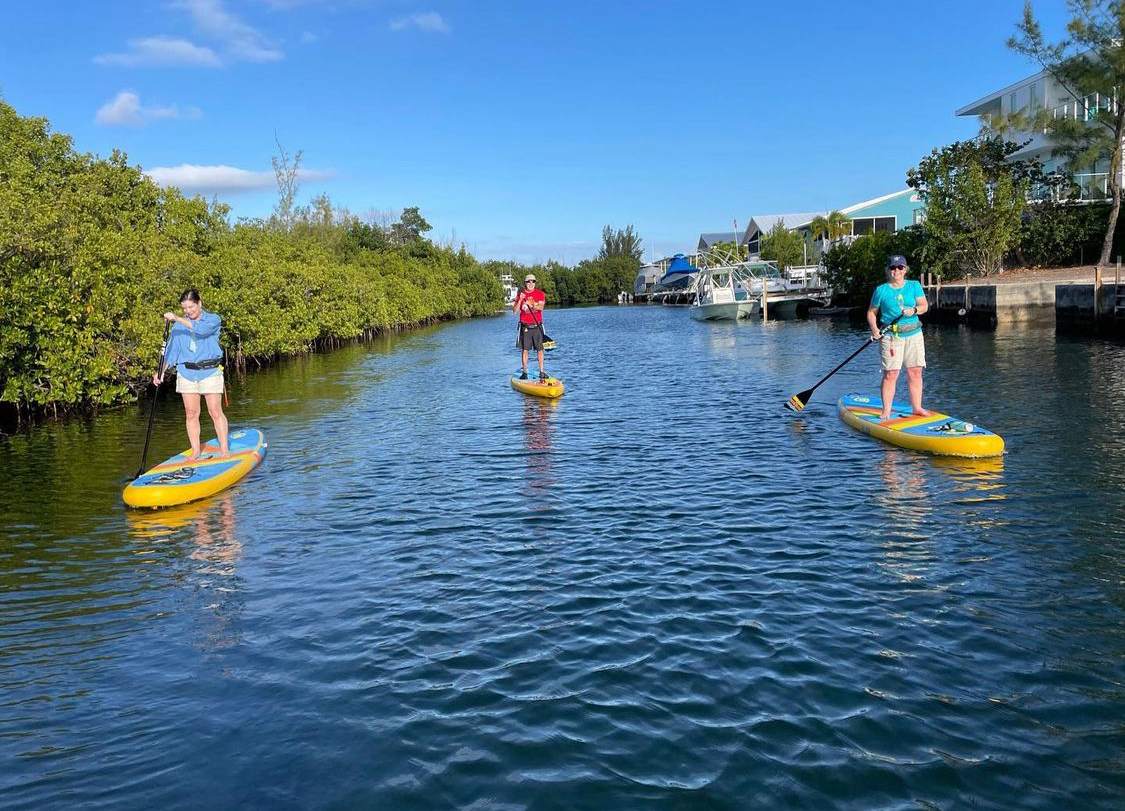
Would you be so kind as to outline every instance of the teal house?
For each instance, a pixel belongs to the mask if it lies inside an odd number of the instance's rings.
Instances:
[[[873,232],[896,232],[910,226],[919,224],[924,218],[924,204],[914,189],[907,188],[903,190],[837,209],[851,220],[851,233],[844,235],[845,240]],[[748,246],[752,257],[760,251],[761,239],[780,222],[788,230],[803,234],[807,239],[811,239],[811,223],[817,216],[828,216],[828,211],[787,214],[757,215],[749,219],[741,242]],[[823,249],[827,244],[822,240],[817,242],[817,247]]]

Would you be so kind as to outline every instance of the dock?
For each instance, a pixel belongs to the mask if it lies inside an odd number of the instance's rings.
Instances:
[[[1118,263],[1114,266],[1077,268],[1066,271],[988,278],[966,283],[945,284],[924,279],[924,286],[934,320],[968,320],[973,323],[992,326],[1023,323],[1054,323],[1056,327],[1119,333],[1125,332],[1125,272]]]

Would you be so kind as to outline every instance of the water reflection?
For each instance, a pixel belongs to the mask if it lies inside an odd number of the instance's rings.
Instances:
[[[992,500],[1002,500],[1006,498],[1004,476],[1004,456],[980,458],[935,457],[930,461],[933,467],[947,474],[952,484],[953,493],[958,494],[957,502],[968,503]]]
[[[876,488],[874,499],[877,506],[896,526],[903,529],[916,528],[928,517],[933,508],[927,486],[925,458],[893,449],[886,449],[876,464],[882,485]]]
[[[532,397],[525,397],[522,421],[528,469],[526,482],[528,495],[540,500],[554,482],[551,472],[552,451],[551,426],[551,417],[558,404],[557,400]],[[543,509],[545,505],[536,502],[532,509]]]
[[[131,536],[150,545],[155,541],[173,543],[182,540],[188,543],[187,560],[192,561],[188,575],[189,592],[200,600],[199,611],[194,614],[199,624],[197,646],[208,652],[232,647],[241,640],[236,624],[242,609],[241,585],[236,568],[242,554],[242,544],[238,537],[235,518],[234,493],[226,492],[209,498],[183,505],[152,511],[128,511],[126,515]]]

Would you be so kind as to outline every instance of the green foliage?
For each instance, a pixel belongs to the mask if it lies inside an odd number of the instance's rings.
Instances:
[[[824,238],[830,241],[835,240],[841,237],[852,235],[852,221],[847,215],[839,211],[832,211],[827,216],[819,215],[812,220],[809,225],[811,239],[815,241]]]
[[[916,189],[926,206],[926,219],[923,226],[929,238],[922,258],[930,268],[955,273],[964,269],[972,275],[989,275],[1000,271],[1003,257],[1015,243],[1030,184],[1043,175],[1038,161],[1012,161],[1008,159],[1021,145],[997,138],[982,138],[971,141],[956,142],[931,153],[908,172],[907,184]]]
[[[335,209],[323,195],[308,208],[290,212],[289,228],[278,228],[276,220],[229,227],[226,207],[183,197],[176,189],[161,189],[117,151],[108,160],[74,152],[70,138],[51,132],[45,119],[23,118],[0,101],[0,361],[0,402],[24,409],[94,406],[124,401],[139,391],[157,364],[163,312],[175,308],[180,291],[190,286],[199,289],[207,307],[224,317],[223,343],[230,360],[238,362],[308,352],[317,342],[346,339],[435,320],[486,314],[501,306],[500,282],[463,251],[439,248],[421,239],[389,248],[387,232]],[[414,209],[408,209],[403,220],[415,235],[429,228]]]
[[[875,287],[886,280],[885,270],[888,257],[896,254],[903,255],[913,270],[912,276],[917,279],[920,274],[922,257],[926,237],[922,229],[913,226],[898,232],[874,232],[859,237],[849,243],[837,243],[825,251],[823,260],[826,270],[826,277],[834,292],[834,303],[844,306],[866,306]]]
[[[801,235],[786,228],[783,223],[779,221],[763,236],[760,253],[760,257],[764,260],[772,261],[781,269],[791,266],[798,266],[803,264],[805,259],[805,242]]]
[[[745,245],[737,245],[735,241],[720,241],[712,244],[708,252],[709,260],[718,260],[723,264],[731,264],[735,262],[744,261],[748,260],[749,256],[748,247]]]
[[[1092,261],[1100,254],[1106,220],[1110,210],[1110,204],[1039,204],[1031,208],[1021,224],[1015,257],[1020,264],[1035,266],[1067,266]],[[1122,252],[1121,237],[1119,233],[1114,256]]]
[[[420,215],[418,207],[409,207],[402,211],[399,221],[391,225],[389,236],[392,243],[398,245],[409,245],[422,240],[422,234],[433,229],[424,218]]]
[[[643,253],[642,240],[635,232],[631,224],[624,229],[613,230],[609,225],[604,226],[602,235],[603,243],[597,258],[600,261],[624,257],[633,260],[634,264],[639,263]]]
[[[1056,43],[1046,42],[1029,0],[1025,4],[1022,20],[1016,26],[1017,34],[1008,39],[1008,46],[1036,62],[1081,105],[1081,115],[1055,115],[1048,109],[1041,110],[1031,123],[1047,130],[1055,144],[1054,155],[1065,157],[1070,173],[1089,171],[1099,160],[1108,162],[1109,189],[1112,205],[1105,225],[1099,264],[1109,264],[1121,199],[1120,176],[1125,135],[1125,105],[1114,101],[1119,88],[1125,87],[1125,4],[1118,0],[1067,0],[1070,13],[1066,37]]]

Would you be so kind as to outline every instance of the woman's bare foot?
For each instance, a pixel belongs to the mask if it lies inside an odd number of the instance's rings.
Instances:
[[[917,408],[912,411],[914,416],[926,417],[931,416],[931,412],[923,408]]]
[[[886,412],[881,414],[878,421],[883,422],[890,420],[891,416],[890,412]]]

